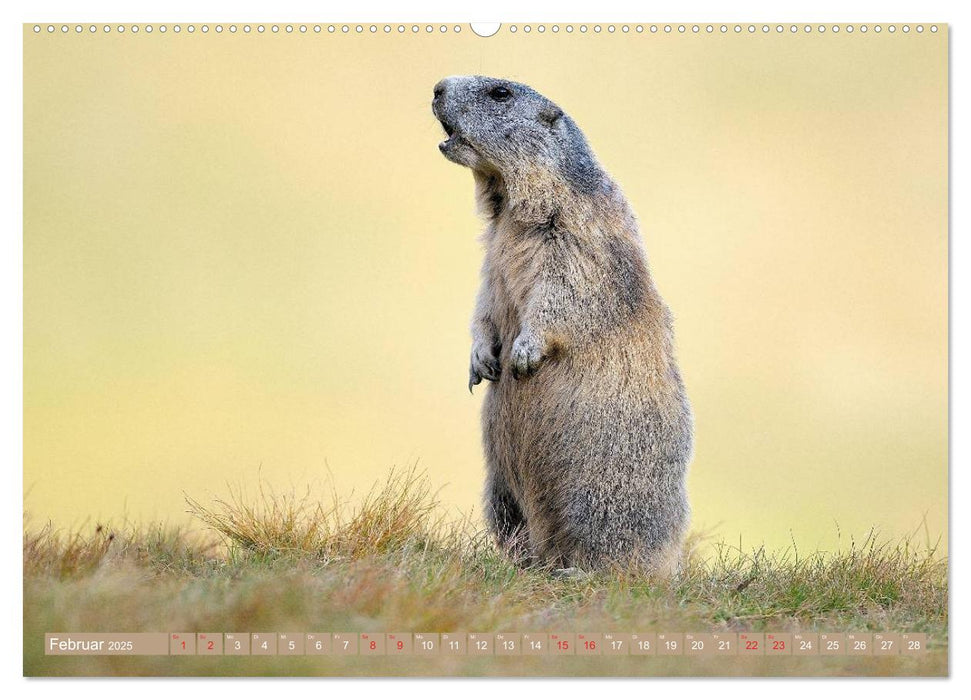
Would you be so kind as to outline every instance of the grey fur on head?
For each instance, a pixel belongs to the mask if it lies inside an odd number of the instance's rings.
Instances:
[[[639,567],[668,574],[676,571],[689,517],[685,481],[692,450],[692,416],[673,350],[672,317],[651,279],[635,218],[620,189],[599,166],[578,126],[558,106],[526,85],[496,78],[472,76],[446,78],[435,86],[432,106],[448,137],[439,147],[447,159],[472,169],[480,208],[487,221],[482,282],[473,319],[469,390],[486,378],[490,383],[482,414],[487,471],[485,502],[487,523],[501,545],[520,562],[567,568]]]

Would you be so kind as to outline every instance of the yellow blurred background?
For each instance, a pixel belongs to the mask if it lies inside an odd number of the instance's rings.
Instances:
[[[24,27],[24,489],[31,522],[75,526],[110,518],[188,523],[183,496],[227,495],[227,485],[364,490],[392,467],[419,462],[454,514],[478,510],[483,471],[479,424],[483,387],[467,393],[468,329],[481,260],[470,173],[440,157],[441,128],[429,112],[433,84],[445,75],[479,73],[526,81],[571,113],[638,213],[656,283],[675,314],[679,360],[696,416],[696,453],[688,481],[696,528],[742,546],[834,548],[876,526],[884,536],[946,537],[948,444],[947,35],[938,34],[775,34],[501,33],[485,40],[469,32],[383,34],[250,33],[36,34]]]

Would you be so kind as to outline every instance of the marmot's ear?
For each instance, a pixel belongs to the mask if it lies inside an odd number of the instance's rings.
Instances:
[[[550,106],[540,111],[539,116],[540,121],[551,127],[555,125],[555,124],[564,114],[562,110],[555,106]]]

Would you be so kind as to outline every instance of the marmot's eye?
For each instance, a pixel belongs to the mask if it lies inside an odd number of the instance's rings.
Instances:
[[[512,96],[512,92],[507,88],[502,86],[498,86],[491,89],[488,94],[493,99],[497,101],[506,101]]]

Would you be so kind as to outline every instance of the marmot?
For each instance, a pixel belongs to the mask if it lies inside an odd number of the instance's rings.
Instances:
[[[482,416],[486,460],[485,519],[499,543],[522,563],[559,568],[641,567],[666,574],[675,572],[690,513],[684,481],[692,452],[692,414],[673,351],[672,316],[651,280],[635,217],[620,189],[599,165],[578,126],[557,105],[524,84],[480,75],[442,79],[434,88],[433,110],[448,138],[438,146],[447,159],[472,169],[480,210],[489,223],[483,235],[485,254],[481,286],[473,319],[469,391],[484,378],[490,381]]]

